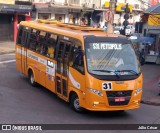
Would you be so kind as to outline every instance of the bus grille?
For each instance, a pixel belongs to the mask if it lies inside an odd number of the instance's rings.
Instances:
[[[108,100],[110,106],[116,106],[127,105],[129,102],[131,97],[132,91],[130,90],[128,91],[107,91],[106,93]],[[116,101],[116,99],[120,99],[120,101]]]

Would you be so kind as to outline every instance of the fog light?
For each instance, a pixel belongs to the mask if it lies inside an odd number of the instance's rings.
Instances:
[[[140,101],[138,100],[137,100],[133,101],[133,102],[138,105],[139,103],[140,105]]]
[[[93,106],[95,106],[99,104],[99,102],[93,102]]]

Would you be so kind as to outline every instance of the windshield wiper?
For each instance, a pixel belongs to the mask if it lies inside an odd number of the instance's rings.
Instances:
[[[91,70],[94,71],[107,72],[109,73],[112,72],[119,78],[120,78],[120,74],[117,73],[124,72],[129,72],[134,74],[138,76],[139,74],[133,70],[119,70],[115,71],[107,70]]]
[[[109,70],[91,70],[94,71],[106,72],[110,73],[113,72],[119,79],[120,77],[120,76],[117,72]]]
[[[134,74],[138,76],[139,75],[136,71],[132,70],[120,70],[120,72],[129,72]]]

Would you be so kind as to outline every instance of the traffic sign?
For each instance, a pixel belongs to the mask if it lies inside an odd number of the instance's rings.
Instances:
[[[106,10],[108,11],[104,12],[104,17],[107,22],[112,22],[114,18],[114,15],[112,11],[110,10]]]

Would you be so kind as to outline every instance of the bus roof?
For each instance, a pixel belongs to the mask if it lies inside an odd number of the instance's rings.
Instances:
[[[113,34],[109,34],[101,30],[97,28],[95,28],[95,30],[91,27],[89,28],[77,26],[66,24],[64,23],[64,25],[68,25],[63,27],[63,23],[56,24],[42,23],[41,23],[37,21],[21,21],[20,24],[21,25],[28,27],[34,28],[40,30],[49,32],[62,35],[72,37],[79,39],[85,37],[83,36],[93,35],[91,36],[111,37],[124,37],[121,35]]]

